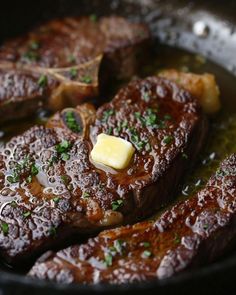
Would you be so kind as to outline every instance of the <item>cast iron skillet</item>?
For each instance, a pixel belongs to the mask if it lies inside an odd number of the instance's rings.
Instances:
[[[166,1],[150,0],[60,0],[16,1],[8,0],[1,4],[0,17],[0,42],[8,37],[22,33],[36,23],[42,20],[57,16],[89,14],[94,13],[101,15],[117,14],[127,16],[133,19],[148,21],[155,37],[162,43],[200,53],[222,66],[236,76],[236,1],[219,0],[207,1],[182,1],[170,0]],[[34,280],[23,276],[0,270],[0,294],[35,294],[108,294],[173,294],[235,294],[236,290],[235,272],[236,268],[236,253],[227,258],[203,268],[181,274],[172,278],[156,282],[116,286],[102,285],[93,286],[63,285]],[[219,83],[227,83],[227,79]]]

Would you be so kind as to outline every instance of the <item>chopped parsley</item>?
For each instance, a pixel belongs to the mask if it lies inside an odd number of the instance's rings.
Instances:
[[[27,183],[33,182],[32,181],[32,177],[37,175],[39,172],[38,168],[37,167],[33,161],[27,156],[26,156],[22,162],[16,163],[12,171],[12,174],[8,176],[7,175],[7,180],[11,183],[13,184],[14,183],[20,182],[21,175],[25,179]]]
[[[113,211],[117,211],[119,208],[123,206],[124,202],[124,201],[120,199],[115,201],[114,201],[110,204],[112,204],[112,209]]]
[[[173,137],[171,136],[165,136],[163,140],[164,145],[165,144],[169,144],[173,141]]]
[[[108,120],[110,116],[114,114],[114,110],[110,109],[111,110],[107,110],[103,112],[102,122],[106,123]]]
[[[86,84],[91,84],[92,82],[92,77],[87,75],[85,76],[84,76],[79,80],[82,82]]]
[[[27,211],[23,213],[23,217],[26,218],[28,218],[31,214],[31,212],[29,211]]]
[[[48,83],[48,79],[47,76],[42,74],[39,78],[37,84],[38,82],[39,87],[45,88],[46,87]]]
[[[54,203],[58,204],[57,203],[61,200],[60,199],[59,197],[54,197],[53,199]]]
[[[65,115],[65,119],[67,127],[72,131],[78,133],[81,131],[81,127],[80,126],[76,120],[75,113],[72,111],[67,111]]]
[[[65,175],[61,175],[61,179],[64,184],[67,185],[69,184],[70,180],[69,176]]]
[[[71,78],[73,79],[77,78],[78,74],[78,72],[77,68],[71,68],[69,72]]]
[[[105,253],[104,260],[104,262],[107,267],[112,266],[113,258],[111,253]]]
[[[152,255],[151,251],[147,250],[145,250],[144,252],[143,250],[142,257],[144,258],[148,258],[152,256]]]
[[[142,245],[146,248],[150,247],[150,243],[148,242],[143,242]]]
[[[124,241],[117,239],[119,240],[115,240],[114,245],[114,247],[116,251],[117,252],[121,254],[122,254],[123,249],[124,245]]]
[[[145,122],[146,126],[154,126],[157,122],[157,116],[155,112],[153,111],[155,110],[149,109],[148,109],[145,116]]]
[[[14,201],[13,200],[10,204],[10,205],[12,208],[16,208],[17,207],[17,203]]]
[[[9,230],[9,225],[5,222],[3,221],[1,224],[1,228],[4,235],[5,236],[8,234]]]
[[[56,150],[60,157],[63,161],[66,161],[70,159],[70,157],[68,153],[72,146],[72,145],[69,141],[65,140],[62,141],[62,142],[56,145]]]
[[[132,128],[129,128],[129,131],[131,135],[130,138],[131,141],[135,146],[138,150],[139,151],[143,149],[146,145],[149,142],[142,140],[141,139],[136,129]]]
[[[148,91],[142,91],[141,99],[145,101],[145,102],[149,102],[150,100],[150,95]]]
[[[89,198],[90,196],[91,195],[87,192],[85,190],[82,194],[82,198],[85,199]]]
[[[181,240],[180,236],[176,233],[175,232],[174,238],[174,242],[175,244],[179,244],[181,241]]]

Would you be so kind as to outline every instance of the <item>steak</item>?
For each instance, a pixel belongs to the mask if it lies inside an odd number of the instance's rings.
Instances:
[[[33,267],[29,273],[33,277],[67,283],[73,282],[91,284],[104,282],[114,284],[128,283],[167,278],[194,266],[209,262],[221,255],[235,243],[236,229],[236,153],[225,159],[217,171],[210,179],[205,188],[189,199],[178,203],[155,220],[143,222],[133,225],[105,231],[101,233],[96,237],[88,240],[87,244],[72,246],[56,253],[50,252],[44,254]]]
[[[53,110],[61,109],[65,106],[75,105],[98,95],[100,84],[106,82],[108,77],[127,78],[132,76],[137,70],[139,62],[145,55],[150,39],[150,32],[146,25],[138,23],[131,23],[122,17],[111,16],[96,20],[90,17],[70,18],[51,21],[36,28],[24,36],[5,42],[0,48],[0,123],[6,121],[31,115],[41,107],[46,107]]]
[[[172,198],[185,171],[196,158],[204,141],[207,129],[207,121],[195,98],[174,83],[162,78],[150,77],[143,80],[136,80],[121,89],[111,102],[103,105],[96,112],[91,105],[80,106],[76,109],[67,109],[56,114],[48,123],[46,127],[36,126],[9,141],[0,150],[0,199],[1,203],[0,222],[0,254],[7,263],[16,264],[56,245],[61,245],[70,237],[79,238],[85,234],[95,233],[109,227],[135,222],[149,216]],[[110,134],[128,140],[135,148],[135,153],[128,167],[119,171],[93,163],[90,159],[90,153],[99,133]]]

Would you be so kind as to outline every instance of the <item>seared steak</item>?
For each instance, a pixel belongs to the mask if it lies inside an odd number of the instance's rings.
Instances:
[[[83,283],[97,283],[104,282],[116,284],[166,278],[198,264],[210,262],[225,251],[236,239],[236,153],[225,160],[215,174],[210,179],[205,188],[188,200],[181,202],[169,209],[158,218],[153,221],[139,223],[133,226],[128,226],[102,232],[98,237],[89,240],[86,244],[73,246],[56,253],[49,252],[43,256],[39,260],[31,270],[29,276],[66,283],[76,282]]]
[[[0,151],[0,199],[1,203],[0,222],[0,254],[9,263],[16,263],[63,241],[70,237],[78,237],[83,233],[96,232],[108,227],[134,222],[150,215],[171,199],[186,169],[195,159],[204,141],[207,128],[206,120],[194,97],[174,83],[162,78],[150,77],[143,80],[135,80],[120,90],[113,100],[100,108],[95,112],[92,106],[87,105],[74,110],[68,109],[57,114],[48,123],[47,127],[34,127],[25,133],[10,140]],[[90,153],[99,133],[106,133],[123,138],[132,143],[136,150],[128,168],[118,171],[98,165],[90,161]]]
[[[90,17],[76,18],[67,18],[60,20],[55,20],[40,26],[24,36],[5,42],[0,48],[0,122],[27,116],[43,106],[53,109],[60,109],[66,105],[76,105],[82,101],[98,95],[99,89],[99,79],[103,81],[112,75],[121,78],[126,78],[131,76],[136,72],[140,56],[145,54],[150,36],[149,30],[146,25],[131,23],[123,18],[113,16],[95,20]]]

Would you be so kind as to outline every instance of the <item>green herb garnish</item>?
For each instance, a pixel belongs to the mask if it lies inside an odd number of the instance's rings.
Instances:
[[[164,145],[165,144],[169,144],[173,141],[173,137],[171,136],[165,136],[163,140]]]
[[[103,112],[102,122],[107,122],[108,118],[112,115],[114,114],[114,110],[107,110]]]
[[[1,228],[4,235],[5,236],[8,234],[9,230],[9,225],[5,222],[3,221],[1,224]]]
[[[112,266],[113,258],[111,254],[109,253],[105,253],[104,260],[104,262],[107,267]]]
[[[71,68],[69,72],[70,73],[70,77],[73,79],[74,79],[78,76],[78,72],[77,68]]]
[[[114,245],[114,247],[118,253],[122,254],[123,247],[124,245],[124,241],[120,240],[115,240]]]
[[[86,84],[91,84],[92,82],[92,77],[87,75],[88,76],[85,76],[81,77],[80,81]]]
[[[14,201],[13,200],[10,204],[12,208],[16,208],[17,207],[17,203]]]
[[[148,92],[147,91],[143,91],[142,93],[141,100],[142,98],[145,102],[149,102],[150,100],[150,96]]]
[[[112,210],[114,211],[118,210],[121,206],[123,206],[124,201],[120,199],[115,201],[114,201],[110,204],[112,204]]]
[[[68,153],[70,149],[72,146],[72,145],[69,141],[65,140],[62,141],[62,142],[57,145],[56,144],[56,148],[55,146],[57,152],[60,156],[63,161],[66,161],[70,159],[70,157]]]
[[[11,183],[16,183],[20,181],[20,176],[22,175],[28,184],[32,182],[32,176],[33,176],[37,175],[39,171],[34,162],[33,163],[27,155],[22,162],[18,163],[16,163],[14,169],[13,167],[12,175],[7,176],[7,180]],[[24,175],[27,174],[26,176]]]
[[[142,257],[147,258],[151,257],[152,255],[151,251],[147,250],[145,250],[144,252],[143,250]]]
[[[181,240],[180,236],[176,233],[175,232],[174,238],[174,242],[175,244],[179,244],[181,241]]]
[[[38,82],[39,87],[42,87],[43,88],[47,86],[48,80],[47,76],[42,74],[39,78],[37,84]]]
[[[28,218],[31,214],[31,212],[29,211],[27,211],[23,213],[23,217],[26,218]]]
[[[79,124],[77,123],[75,115],[73,111],[67,111],[65,115],[65,119],[67,127],[74,132],[79,133],[81,130],[81,128]]]
[[[150,247],[150,243],[148,242],[143,242],[142,245],[146,248]]]
[[[60,199],[59,197],[54,197],[53,199],[54,203],[58,204],[57,203],[61,200]]]
[[[86,199],[90,197],[90,194],[88,192],[84,191],[82,194],[82,198]]]

